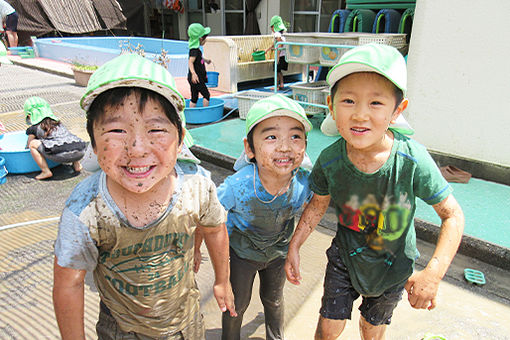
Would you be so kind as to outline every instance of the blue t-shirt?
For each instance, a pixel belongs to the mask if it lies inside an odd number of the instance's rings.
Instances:
[[[294,228],[294,219],[298,214],[303,205],[311,199],[311,193],[308,183],[309,171],[300,168],[296,173],[287,192],[278,197],[270,203],[264,203],[272,200],[274,196],[268,193],[264,188],[259,178],[258,169],[254,163],[242,168],[234,174],[226,178],[217,191],[220,202],[228,212],[227,224],[230,240],[230,245],[239,257],[260,262],[268,262],[280,257],[286,258],[288,247]],[[255,197],[254,184],[256,188],[256,195]],[[254,182],[254,171],[255,173],[255,185]]]

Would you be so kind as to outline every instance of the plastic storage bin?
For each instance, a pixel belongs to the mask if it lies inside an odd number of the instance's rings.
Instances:
[[[388,33],[382,34],[350,32],[346,32],[344,33],[317,33],[315,36],[318,44],[341,45],[345,45],[356,46],[371,43],[385,44],[397,48],[403,55],[407,54],[406,34]],[[332,66],[336,65],[343,54],[349,50],[349,48],[332,48],[322,47],[320,50],[319,61],[321,65],[328,66]]]
[[[255,102],[259,100],[270,96],[274,94],[273,92],[266,92],[262,91],[250,90],[251,91],[240,92],[233,97],[237,98],[238,104],[239,115],[240,119],[246,119],[248,111]]]
[[[308,64],[317,64],[319,61],[319,49],[315,46],[285,45],[286,51],[286,58],[287,62],[291,63]],[[316,43],[316,39],[313,33],[289,33],[284,35],[286,42],[299,43],[309,43],[314,44]]]
[[[329,87],[326,81],[318,81],[318,82],[295,84],[297,85],[290,85],[293,95],[293,99],[302,102],[317,104],[326,105],[324,93],[321,91]],[[325,112],[324,108],[299,103],[304,107],[305,113],[309,115],[320,114]]]

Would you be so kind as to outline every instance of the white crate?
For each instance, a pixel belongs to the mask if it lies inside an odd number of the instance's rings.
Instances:
[[[328,88],[327,81],[317,81],[319,82],[307,83],[303,83],[289,86],[292,88],[293,94],[292,98],[297,101],[310,103],[317,104],[326,105],[324,94],[321,90]],[[306,114],[310,115],[324,113],[326,109],[319,107],[305,104],[301,104],[305,110]]]
[[[267,92],[263,91],[249,90],[250,91],[240,92],[233,97],[237,98],[238,104],[239,115],[240,119],[246,119],[249,110],[254,103],[259,100],[270,96],[274,94],[274,92]]]
[[[404,55],[407,51],[406,34],[392,34],[388,33],[382,34],[352,32],[347,32],[343,33],[316,33],[315,36],[318,44],[331,45],[342,45],[357,46],[371,43],[375,43],[389,45],[395,47]],[[351,48],[320,47],[319,61],[322,66],[333,66],[337,64],[342,55]]]
[[[315,64],[319,62],[319,49],[315,46],[286,45],[285,44],[286,52],[286,58],[287,62],[291,63],[308,64]],[[316,43],[316,40],[312,33],[289,33],[284,35],[286,42],[299,43],[309,43],[313,44]]]

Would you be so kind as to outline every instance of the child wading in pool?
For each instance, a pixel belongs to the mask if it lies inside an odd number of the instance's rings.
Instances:
[[[183,144],[184,130],[179,114],[184,108],[184,99],[176,89],[175,82],[169,72],[162,67],[136,54],[127,54],[118,57],[101,66],[92,76],[80,104],[86,113],[88,132],[101,169],[80,183],[74,190],[66,203],[60,222],[55,248],[53,301],[58,324],[63,339],[84,339],[84,279],[86,271],[92,271],[100,297],[100,312],[96,330],[99,339],[204,339],[204,327],[199,305],[200,296],[193,272],[194,231],[200,229],[208,249],[215,273],[214,294],[220,309],[235,314],[228,267],[228,235],[225,225],[226,213],[217,198],[215,185],[210,179],[202,175],[199,167],[192,162],[176,162]]]
[[[80,172],[82,167],[79,161],[82,159],[85,153],[86,143],[78,137],[71,133],[58,119],[53,113],[49,105],[43,98],[33,96],[27,99],[24,104],[24,110],[27,124],[33,124],[25,131],[28,136],[27,145],[34,160],[41,169],[41,173],[34,178],[40,180],[50,178],[53,174],[48,165],[46,159],[59,163],[72,163],[73,168],[76,172]]]
[[[209,105],[210,93],[206,85],[207,77],[206,69],[204,63],[210,64],[211,60],[202,57],[202,53],[200,49],[200,46],[205,44],[207,36],[211,30],[208,26],[204,28],[200,23],[194,23],[189,26],[188,31],[189,40],[188,44],[189,48],[189,60],[188,65],[189,69],[188,76],[188,81],[190,85],[191,93],[191,97],[189,105],[191,107],[196,107],[199,95],[199,92],[203,97],[203,106],[205,107]]]

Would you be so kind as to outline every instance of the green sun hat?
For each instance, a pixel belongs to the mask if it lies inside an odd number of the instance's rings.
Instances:
[[[270,21],[270,27],[274,26],[274,31],[277,32],[284,30],[286,30],[286,28],[281,17],[277,15],[276,15],[272,17]]]
[[[192,23],[188,28],[188,34],[189,38],[188,45],[189,49],[198,48],[200,45],[200,38],[204,36],[209,34],[212,30],[208,27],[205,27],[198,23]]]
[[[12,63],[8,57],[7,56],[7,51],[5,45],[2,43],[0,43],[0,64],[7,64],[11,65]]]
[[[391,81],[396,87],[403,91],[405,97],[407,90],[407,71],[405,59],[397,49],[392,46],[372,43],[356,47],[346,52],[340,59],[338,63],[328,73],[326,79],[331,88],[341,79],[353,73],[362,72],[374,72],[379,74]]]
[[[87,112],[95,98],[102,93],[108,90],[119,87],[138,87],[147,89],[158,93],[167,99],[174,107],[177,113],[181,113],[185,107],[185,102],[183,96],[179,93],[174,79],[170,73],[163,67],[137,54],[124,54],[113,59],[98,68],[91,76],[84,94],[80,102],[81,107]]]
[[[53,113],[48,102],[40,97],[34,96],[27,99],[24,103],[24,112],[26,117],[30,116],[30,120],[31,124],[37,124],[41,122],[44,118],[50,118],[56,121],[60,121]]]
[[[246,119],[246,134],[248,134],[257,124],[266,119],[278,116],[287,116],[295,119],[302,123],[307,134],[311,130],[313,126],[306,116],[306,114],[302,106],[293,100],[281,94],[276,94],[255,102],[249,110]]]

